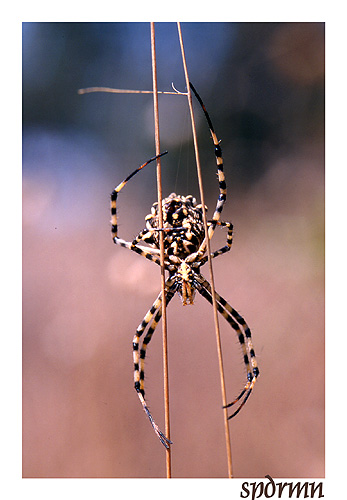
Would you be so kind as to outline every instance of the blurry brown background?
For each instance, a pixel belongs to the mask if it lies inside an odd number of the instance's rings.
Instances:
[[[159,267],[135,254],[112,244],[110,232],[109,194],[130,172],[154,154],[152,96],[100,94],[77,96],[77,89],[95,85],[146,90],[151,88],[149,25],[145,23],[23,23],[23,477],[165,477],[165,453],[144,414],[133,387],[132,336],[160,289]],[[190,77],[205,102],[223,149],[229,197],[222,218],[233,222],[235,229],[232,251],[214,261],[216,289],[244,316],[251,328],[260,370],[255,390],[242,412],[230,423],[235,477],[324,477],[324,23],[182,23]],[[183,308],[177,296],[168,307],[172,463],[173,477],[227,477],[222,410],[212,308],[198,295],[194,306]],[[184,97],[160,96],[161,147],[170,151],[163,161],[163,194],[173,192],[198,196],[187,106]],[[156,197],[155,168],[149,167],[130,182],[119,197],[119,235],[130,241],[144,226],[144,219]],[[157,23],[158,83],[160,90],[185,89],[175,23]],[[161,347],[161,324],[149,344],[146,368],[146,395],[155,419],[164,428]],[[245,383],[245,372],[236,335],[220,318],[228,395],[231,400]],[[211,214],[218,194],[213,149],[202,113],[195,105],[206,195]],[[225,240],[225,232],[218,230],[212,246],[217,249]],[[201,272],[208,278],[207,265]]]

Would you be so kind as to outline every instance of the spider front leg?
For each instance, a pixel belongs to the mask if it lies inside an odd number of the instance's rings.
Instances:
[[[228,408],[241,401],[240,405],[237,409],[228,419],[230,419],[237,415],[248,399],[254,387],[256,380],[259,375],[259,371],[256,360],[254,348],[252,342],[250,329],[242,316],[233,308],[229,305],[227,301],[216,292],[215,291],[218,312],[222,315],[238,335],[238,339],[243,352],[243,358],[247,373],[247,381],[239,396],[225,407]],[[212,304],[212,292],[210,284],[200,275],[196,275],[197,287],[200,294]]]
[[[156,327],[160,320],[162,315],[162,293],[160,293],[150,309],[137,329],[133,341],[134,378],[134,386],[144,410],[149,419],[152,426],[161,443],[168,449],[171,442],[158,427],[153,418],[145,401],[144,380],[144,363],[147,347],[151,339]],[[166,291],[166,304],[168,304],[175,292],[173,288],[173,282],[168,280],[167,280],[165,289]],[[140,348],[140,338],[147,328],[147,332]]]
[[[112,226],[111,230],[114,243],[131,250],[154,262],[160,266],[160,258],[158,255],[157,249],[153,249],[135,244],[134,242],[129,242],[123,239],[118,237],[117,210],[117,198],[119,193],[124,187],[131,178],[147,165],[168,152],[165,152],[152,158],[143,164],[139,167],[133,172],[111,192],[111,222]]]
[[[210,130],[211,136],[213,142],[216,161],[217,167],[217,172],[219,187],[219,194],[216,206],[208,232],[209,239],[211,239],[213,235],[216,226],[219,220],[226,200],[226,196],[227,192],[224,171],[224,164],[222,155],[222,151],[220,146],[220,142],[217,137],[209,115],[203,102],[201,98],[194,87],[190,81],[190,87],[198,101],[205,115]],[[206,246],[206,237],[200,247],[198,252],[201,256]]]

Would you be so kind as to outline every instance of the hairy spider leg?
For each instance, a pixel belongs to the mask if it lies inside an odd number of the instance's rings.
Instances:
[[[227,252],[230,251],[232,245],[233,239],[233,226],[231,222],[223,222],[217,221],[217,225],[221,227],[226,227],[228,228],[226,245],[215,251],[211,253],[211,258],[214,258]],[[199,261],[200,266],[204,265],[207,261],[209,257],[205,256]],[[209,220],[208,224],[212,223]]]
[[[220,217],[226,198],[227,191],[225,177],[223,168],[224,168],[223,164],[222,151],[220,146],[220,142],[217,137],[209,115],[203,102],[201,98],[194,87],[191,81],[189,84],[203,111],[209,126],[213,142],[217,166],[217,172],[219,184],[219,194],[216,206],[208,232],[209,239],[211,239],[218,221],[219,221]],[[206,245],[206,237],[198,251],[199,255],[202,255],[205,249]]]
[[[243,318],[236,310],[229,305],[227,301],[216,292],[215,291],[218,312],[225,318],[238,335],[238,339],[243,352],[243,358],[247,373],[247,382],[241,392],[235,400],[225,406],[227,409],[239,401],[245,396],[237,410],[228,418],[231,419],[239,412],[246,402],[252,391],[259,373],[254,350],[251,338],[251,331]],[[212,304],[212,293],[210,284],[200,275],[196,275],[197,288],[201,295],[205,298]]]
[[[251,372],[250,367],[248,354],[246,345],[245,344],[245,338],[244,334],[239,325],[232,315],[226,309],[221,303],[221,301],[227,302],[216,292],[217,309],[221,314],[228,322],[235,331],[238,336],[238,339],[242,349],[243,353],[243,358],[247,371],[247,375]],[[198,284],[197,288],[201,295],[205,298],[212,304],[212,296],[211,289],[208,282],[200,275],[196,277]]]
[[[118,194],[124,187],[131,178],[147,165],[163,155],[167,154],[167,150],[159,155],[153,157],[139,167],[134,171],[122,182],[112,191],[111,196],[111,230],[114,243],[131,250],[154,262],[160,266],[160,258],[157,249],[153,249],[135,244],[127,241],[118,237],[117,212],[117,206],[116,208]]]
[[[255,384],[256,380],[259,375],[259,369],[257,365],[256,357],[255,352],[252,341],[250,329],[247,324],[243,317],[234,309],[220,296],[221,303],[230,314],[232,314],[244,330],[252,367],[252,373],[248,373],[248,381],[244,389],[238,397],[233,401],[225,406],[228,408],[232,406],[240,400],[245,392],[247,391],[247,395],[240,406],[237,411],[232,414],[229,419],[235,416],[246,402]]]
[[[162,444],[168,449],[171,442],[163,433],[155,422],[150,412],[145,400],[144,379],[144,363],[147,347],[160,320],[162,315],[162,293],[160,293],[150,309],[148,311],[143,320],[137,329],[133,339],[134,382],[134,386],[144,410],[147,415],[154,430]],[[168,304],[176,292],[174,280],[167,280],[165,287],[166,304]],[[140,338],[148,326],[148,329],[143,341],[140,349],[139,350]]]

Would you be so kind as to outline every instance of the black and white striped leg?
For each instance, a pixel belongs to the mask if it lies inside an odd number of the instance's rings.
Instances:
[[[229,313],[233,315],[237,321],[241,326],[244,332],[251,363],[252,367],[252,371],[247,373],[248,380],[244,388],[241,392],[239,396],[225,407],[228,408],[232,406],[242,399],[243,395],[246,394],[240,406],[229,418],[230,419],[237,415],[246,402],[252,391],[258,376],[259,376],[259,368],[258,368],[254,349],[251,336],[251,331],[243,317],[234,309],[220,296],[221,303]]]
[[[226,245],[215,251],[211,253],[211,258],[214,258],[229,251],[230,251],[232,245],[233,239],[233,226],[231,222],[218,222],[217,225],[228,228],[227,239]],[[207,261],[208,260],[208,256],[204,256],[200,261],[200,266],[204,265]]]
[[[223,163],[222,152],[219,141],[216,135],[209,115],[203,102],[201,98],[192,84],[190,82],[190,87],[202,108],[209,126],[213,142],[217,166],[217,172],[219,184],[219,195],[209,230],[209,238],[211,239],[218,221],[219,221],[221,213],[223,209],[224,204],[226,200],[226,192],[227,194]],[[201,246],[199,250],[200,255],[206,246],[206,241],[204,241]]]
[[[171,442],[158,427],[153,418],[145,401],[144,378],[144,363],[147,347],[151,339],[156,327],[162,316],[162,294],[160,293],[150,309],[139,326],[133,339],[134,378],[135,389],[137,393],[144,410],[148,417],[154,430],[162,444],[168,449]],[[172,283],[167,280],[166,287],[166,303],[167,305],[175,293],[172,287]],[[147,332],[139,350],[140,338],[147,328]]]
[[[252,343],[250,330],[245,321],[239,313],[227,303],[227,301],[216,292],[217,311],[225,318],[236,333],[243,352],[243,358],[247,373],[247,381],[243,389],[236,399],[227,405],[225,406],[228,408],[240,401],[240,405],[234,413],[228,417],[230,419],[237,415],[248,399],[252,391],[259,373],[254,350]],[[197,288],[201,295],[207,299],[212,305],[212,292],[209,284],[200,274],[197,284]]]
[[[143,164],[139,167],[133,172],[111,192],[111,230],[114,243],[131,250],[137,253],[154,262],[160,266],[160,259],[158,253],[155,249],[152,249],[138,245],[135,245],[134,242],[129,242],[125,240],[118,237],[117,212],[117,200],[118,194],[124,187],[131,178],[147,165],[163,155],[168,154],[165,152],[152,158]]]
[[[211,257],[214,258],[229,251],[230,251],[232,245],[233,239],[233,226],[231,222],[218,222],[217,224],[222,227],[226,227],[228,228],[226,245],[215,251],[211,254]]]
[[[159,265],[160,265],[160,258],[159,253],[156,249],[143,246],[139,245],[135,245],[131,242],[126,241],[118,237],[114,237],[113,239],[114,243],[128,249],[133,251],[138,254],[155,263]]]

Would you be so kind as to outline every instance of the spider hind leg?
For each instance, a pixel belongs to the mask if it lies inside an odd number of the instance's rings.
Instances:
[[[253,375],[249,371],[247,377],[248,381],[243,389],[236,399],[222,408],[230,408],[239,401],[242,400],[238,408],[228,417],[228,421],[229,420],[236,416],[240,411],[247,401],[252,391],[259,373],[258,367],[253,368]]]
[[[216,292],[217,310],[226,320],[237,334],[239,342],[243,351],[243,359],[247,372],[247,381],[244,387],[238,396],[230,403],[224,406],[223,408],[229,408],[240,401],[240,405],[232,415],[227,418],[230,419],[237,415],[245,404],[251,394],[252,391],[259,373],[255,356],[255,352],[252,343],[250,329],[241,315],[233,308],[229,305],[227,301]],[[200,275],[197,275],[198,291],[204,297],[212,304],[212,293],[210,284]]]
[[[168,439],[155,422],[152,416],[143,396],[140,390],[137,391],[141,403],[145,412],[147,415],[152,426],[154,431],[158,437],[160,441],[164,446],[168,450],[171,443],[172,445],[172,441]]]
[[[160,293],[150,309],[137,329],[133,341],[134,378],[134,386],[143,408],[157,436],[167,450],[172,443],[160,429],[154,420],[145,400],[144,381],[144,364],[147,347],[160,320],[162,315],[162,294]],[[168,304],[175,292],[172,288],[172,283],[167,280],[166,287],[166,303]],[[147,327],[148,328],[140,349],[139,348],[140,338],[143,334]]]

